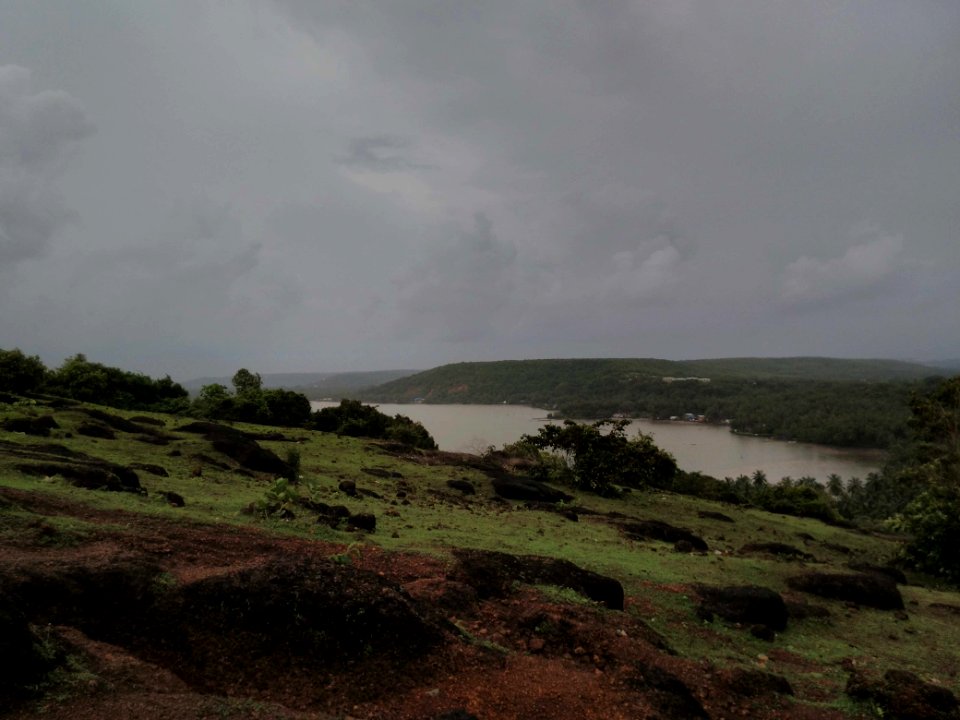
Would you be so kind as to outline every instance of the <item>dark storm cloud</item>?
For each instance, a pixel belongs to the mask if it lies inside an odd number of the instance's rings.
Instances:
[[[0,0],[0,61],[31,68],[33,84],[0,92],[5,109],[43,97],[45,119],[19,125],[0,113],[0,216],[4,267],[17,260],[16,281],[0,308],[0,337],[50,355],[76,353],[77,338],[160,372],[212,374],[243,364],[263,371],[430,366],[454,359],[579,355],[804,355],[957,356],[960,188],[960,6],[954,3],[743,0],[715,3],[688,0],[584,2],[578,0],[354,2],[173,0],[158,4],[48,2],[56,12]]]
[[[93,132],[93,128],[80,104],[66,92],[34,89],[29,70],[13,65],[0,66],[0,268],[8,268],[18,261],[43,255],[57,231],[73,217],[57,190],[56,182],[77,144]]]

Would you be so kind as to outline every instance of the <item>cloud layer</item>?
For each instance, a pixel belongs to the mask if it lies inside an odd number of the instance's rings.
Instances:
[[[838,355],[925,358],[960,356],[960,268],[957,119],[960,115],[960,8],[935,1],[872,4],[741,0],[720,4],[668,0],[645,2],[317,3],[304,0],[80,4],[57,0],[47,9],[0,1],[0,199],[0,347],[20,346],[54,363],[73,352],[151,372],[186,377],[229,372],[242,365],[268,371],[427,367],[455,360],[558,356]]]

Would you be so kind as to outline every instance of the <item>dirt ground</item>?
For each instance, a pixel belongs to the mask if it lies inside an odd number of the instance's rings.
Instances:
[[[77,544],[49,543],[50,530],[41,522],[6,537],[0,549],[0,578],[11,584],[120,567],[131,563],[158,567],[169,585],[187,589],[224,577],[262,578],[255,571],[293,560],[315,562],[339,578],[351,573],[371,578],[364,587],[389,596],[437,631],[439,640],[409,654],[395,647],[340,661],[333,655],[316,664],[307,654],[291,659],[283,642],[267,653],[261,643],[248,659],[240,636],[233,644],[222,644],[223,630],[213,622],[205,635],[200,617],[187,655],[174,656],[129,639],[101,617],[96,623],[62,623],[33,628],[55,641],[78,669],[68,680],[45,688],[43,694],[6,708],[5,717],[82,720],[98,718],[333,718],[482,720],[578,718],[603,720],[657,718],[764,718],[819,719],[850,717],[837,711],[797,702],[767,686],[762,678],[675,655],[641,619],[642,613],[605,610],[586,604],[559,604],[527,585],[505,596],[478,600],[456,575],[451,563],[437,558],[279,537],[247,528],[172,522],[124,512],[98,510],[40,494],[3,489],[0,498],[39,515],[75,517],[103,527]],[[236,667],[255,669],[237,674]]]

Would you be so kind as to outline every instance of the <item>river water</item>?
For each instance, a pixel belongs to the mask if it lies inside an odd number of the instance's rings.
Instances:
[[[855,476],[865,480],[867,473],[877,470],[884,458],[881,452],[834,448],[820,445],[779,441],[734,434],[727,427],[694,423],[632,420],[627,430],[630,436],[640,431],[652,435],[657,445],[673,454],[682,470],[701,472],[719,478],[749,475],[760,468],[771,481],[809,476],[824,482],[832,472],[847,480]],[[539,428],[550,422],[543,409],[513,405],[406,404],[376,404],[380,411],[389,415],[402,414],[422,423],[438,443],[441,450],[480,453],[491,445],[497,448],[517,440],[524,434],[536,434]],[[337,405],[333,402],[315,401],[310,404],[316,409]]]

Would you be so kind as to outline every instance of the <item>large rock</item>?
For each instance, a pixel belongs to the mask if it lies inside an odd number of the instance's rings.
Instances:
[[[871,681],[859,673],[853,673],[849,679],[846,689],[847,694],[857,699],[870,701],[883,712],[883,717],[895,720],[960,720],[960,706],[956,697],[951,691],[943,687],[924,682],[914,674],[907,671],[894,669],[886,672],[881,681]]]
[[[0,428],[12,432],[17,432],[35,436],[45,437],[49,437],[51,429],[58,429],[60,426],[52,416],[47,415],[39,417],[16,417],[6,419],[0,423]]]
[[[629,538],[637,540],[650,539],[673,543],[683,542],[688,544],[694,550],[701,552],[706,552],[708,547],[705,541],[691,531],[684,528],[676,527],[662,521],[654,520],[646,520],[633,523],[627,523],[620,526],[622,530]]]
[[[454,553],[458,561],[454,574],[456,578],[474,587],[481,598],[504,596],[510,592],[514,582],[554,585],[569,588],[612,609],[622,610],[624,606],[624,592],[621,583],[615,579],[581,568],[569,561],[535,556],[517,556],[491,551],[461,550]]]
[[[823,597],[855,603],[860,605],[882,609],[902,610],[904,606],[903,600],[893,580],[886,576],[878,573],[835,574],[818,572],[812,572],[789,578],[786,583],[793,589]]]
[[[499,477],[491,480],[494,490],[498,496],[506,499],[552,503],[573,501],[572,496],[538,481],[519,477]]]
[[[779,632],[786,628],[788,616],[786,604],[780,594],[768,588],[757,586],[711,586],[699,585],[695,588],[702,601],[697,613],[705,619],[709,619],[712,615],[716,615],[730,622],[739,623],[750,626],[763,626]]]

